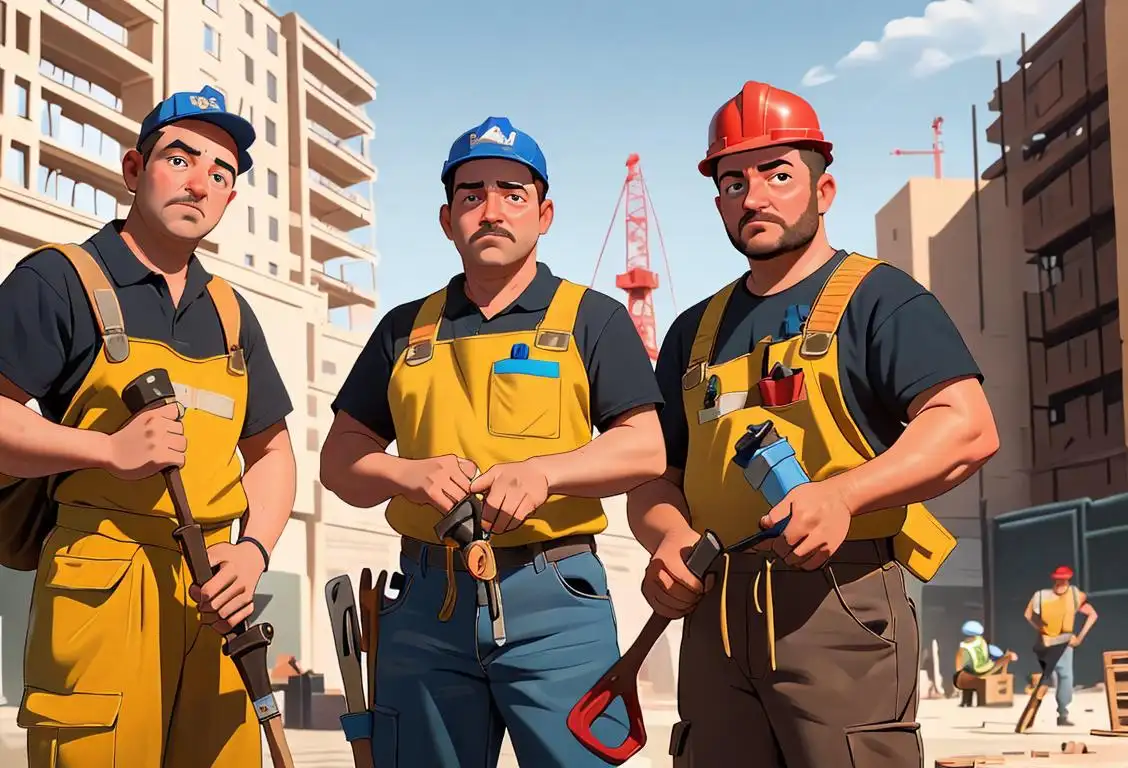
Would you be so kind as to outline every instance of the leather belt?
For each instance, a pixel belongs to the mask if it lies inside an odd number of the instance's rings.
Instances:
[[[574,555],[586,553],[596,553],[596,544],[594,536],[587,534],[577,534],[546,541],[508,547],[492,547],[499,570],[514,569],[532,564],[538,554],[543,554],[547,562],[553,563]],[[401,551],[405,556],[419,562],[425,548],[427,566],[446,569],[446,546],[439,544],[429,544],[413,538],[401,537]],[[454,570],[465,571],[466,567],[461,557],[454,557]]]

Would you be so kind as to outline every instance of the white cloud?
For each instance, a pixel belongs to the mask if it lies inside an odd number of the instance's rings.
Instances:
[[[814,87],[834,80],[837,76],[825,66],[820,65],[811,68],[805,74],[802,79],[802,85],[808,87]]]
[[[888,61],[906,63],[914,61],[910,71],[915,77],[923,78],[943,70],[959,62],[978,57],[1001,57],[1018,51],[1022,34],[1026,33],[1029,44],[1040,37],[1075,5],[1076,0],[934,0],[926,5],[921,15],[893,19],[885,25],[880,39],[861,41],[831,68],[821,65],[811,68],[803,78],[803,85],[809,88],[834,80],[836,70]]]

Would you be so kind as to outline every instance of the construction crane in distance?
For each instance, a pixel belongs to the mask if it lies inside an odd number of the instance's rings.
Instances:
[[[928,150],[909,150],[895,149],[891,151],[891,155],[895,156],[916,155],[932,155],[934,160],[934,175],[936,179],[942,178],[942,156],[944,151],[941,139],[943,118],[938,116],[934,118],[931,124],[933,137],[932,149]]]
[[[599,267],[618,216],[619,209],[625,198],[626,242],[626,270],[616,276],[616,287],[626,292],[628,311],[652,362],[658,358],[658,346],[653,299],[653,291],[659,286],[658,274],[650,269],[649,221],[652,216],[663,257],[675,312],[676,308],[670,271],[660,227],[639,163],[638,153],[631,153],[626,162],[627,174],[597,260],[590,285],[594,287]]]

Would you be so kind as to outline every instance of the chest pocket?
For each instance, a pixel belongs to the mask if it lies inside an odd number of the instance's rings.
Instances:
[[[554,439],[560,437],[562,385],[559,361],[529,359],[529,346],[523,343],[513,344],[509,358],[496,361],[491,366],[488,395],[488,426],[490,433],[497,436]]]

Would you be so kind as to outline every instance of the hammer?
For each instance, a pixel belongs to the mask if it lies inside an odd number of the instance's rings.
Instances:
[[[294,768],[294,763],[287,744],[280,715],[269,677],[267,661],[267,649],[273,637],[273,628],[268,622],[249,627],[245,619],[225,636],[223,652],[231,658],[253,703],[256,715],[264,731],[273,765],[277,768]],[[178,467],[169,467],[162,471],[179,526],[172,533],[185,559],[194,584],[201,588],[213,575],[201,526],[194,520]],[[122,391],[122,401],[133,416],[146,409],[176,402],[175,390],[165,369],[153,369],[132,380]]]

